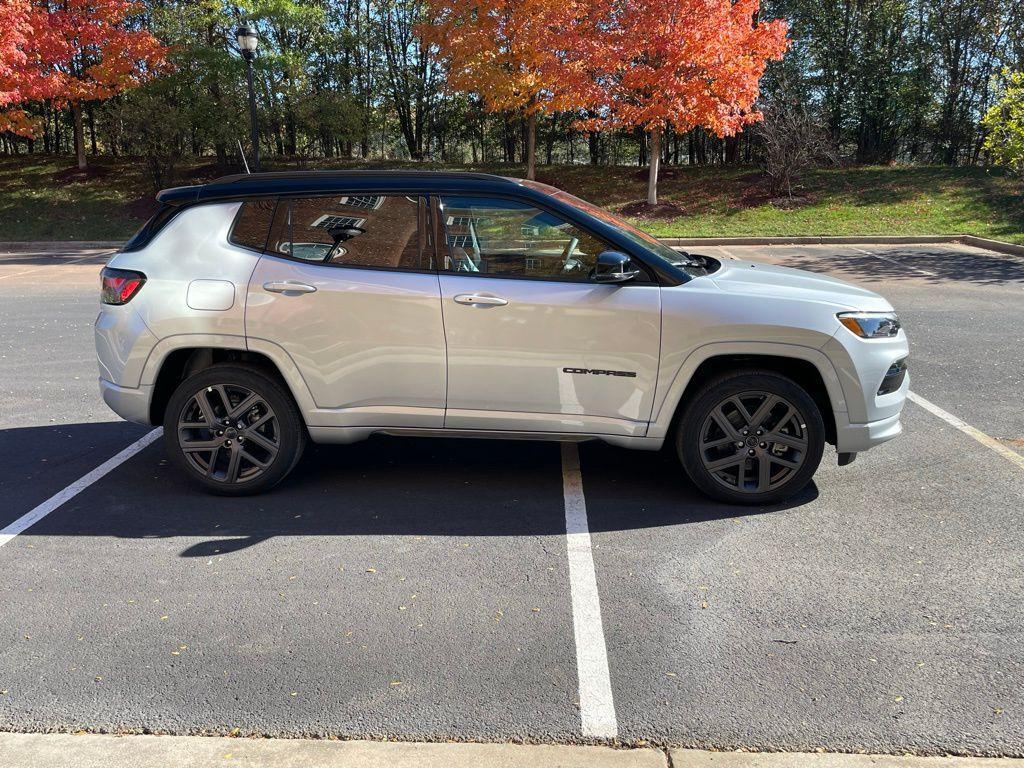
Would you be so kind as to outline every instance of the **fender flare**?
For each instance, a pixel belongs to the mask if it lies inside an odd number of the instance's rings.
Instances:
[[[834,413],[847,413],[847,405],[838,374],[828,356],[817,348],[794,344],[766,342],[712,342],[696,348],[685,358],[672,381],[648,429],[647,437],[665,438],[686,388],[700,365],[714,357],[745,355],[791,358],[809,362],[817,369],[822,378]]]
[[[144,366],[140,383],[144,386],[151,386],[155,384],[166,358],[173,352],[180,349],[195,348],[208,348],[234,350],[242,352],[250,351],[258,353],[269,359],[274,364],[303,414],[308,413],[316,408],[310,391],[290,355],[278,345],[265,340],[235,335],[209,334],[182,334],[163,338],[152,348]]]

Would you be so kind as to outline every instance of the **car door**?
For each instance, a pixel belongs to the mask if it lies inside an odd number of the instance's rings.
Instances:
[[[604,434],[643,436],[651,412],[660,345],[660,288],[644,274],[630,283],[598,284],[590,278],[599,252],[611,248],[581,226],[530,203],[501,197],[442,195],[438,197],[438,239],[442,261],[439,274],[448,354],[448,399],[445,428]]]
[[[426,220],[426,198],[396,194],[339,194],[280,199],[264,252],[250,280],[246,313],[246,332],[251,344],[270,342],[285,351],[299,369],[318,410],[307,418],[319,426],[398,426],[428,428],[443,426],[446,380],[445,346],[438,284]]]

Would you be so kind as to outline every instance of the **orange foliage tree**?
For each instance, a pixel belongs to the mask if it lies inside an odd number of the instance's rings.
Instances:
[[[582,43],[566,51],[579,71],[589,71],[588,84],[579,91],[582,102],[597,116],[585,122],[591,127],[640,126],[651,134],[648,204],[657,204],[657,181],[663,129],[669,125],[681,133],[700,126],[720,136],[734,135],[745,126],[762,119],[755,107],[760,79],[769,60],[780,59],[789,45],[785,21],[758,22],[759,0],[596,0],[589,13],[577,17],[572,35]]]
[[[48,48],[51,41],[45,26],[45,14],[27,0],[1,0],[0,5],[0,130],[24,136],[33,136],[36,121],[21,107],[23,103],[51,98],[59,89],[59,77],[44,64],[42,53]]]
[[[567,41],[564,32],[569,26],[573,4],[564,0],[428,0],[428,23],[420,26],[419,32],[427,43],[434,45],[448,69],[448,83],[453,88],[479,94],[486,110],[494,112],[522,110],[527,118],[527,178],[535,178],[536,123],[538,114],[573,108],[579,100],[566,77],[567,70],[563,47]]]
[[[61,91],[56,101],[72,108],[77,163],[80,170],[86,167],[82,118],[82,104],[86,101],[109,98],[124,90],[137,86],[154,75],[163,64],[167,50],[146,30],[132,24],[131,16],[139,11],[138,6],[128,0],[63,0],[46,15],[49,31],[61,42],[49,51],[49,60],[62,75]]]
[[[156,73],[163,64],[166,50],[150,33],[133,22],[132,17],[139,8],[128,0],[62,0],[54,4],[43,0],[0,0],[0,111],[0,128],[31,136],[36,123],[17,105],[27,102],[49,100],[59,107],[70,106],[73,114],[76,153],[78,168],[86,168],[82,119],[82,102],[109,98],[124,90],[138,85]]]

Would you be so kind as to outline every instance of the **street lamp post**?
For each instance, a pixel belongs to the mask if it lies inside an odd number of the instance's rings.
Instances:
[[[238,46],[242,56],[246,61],[251,130],[252,160],[252,170],[261,171],[258,135],[257,111],[255,95],[252,62],[254,58],[258,43],[258,39],[255,29],[249,26],[239,26],[235,33]]]

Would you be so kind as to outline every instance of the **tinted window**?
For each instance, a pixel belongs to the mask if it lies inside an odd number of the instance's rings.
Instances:
[[[164,204],[127,242],[121,249],[124,252],[138,250],[146,246],[180,209],[175,206]]]
[[[593,235],[558,216],[520,202],[496,198],[446,196],[441,198],[441,217],[447,248],[445,268],[452,271],[523,277],[587,280],[595,266],[598,253],[612,248]]]
[[[272,198],[267,198],[244,202],[235,220],[229,239],[234,244],[261,251],[264,249],[275,208],[276,200]]]
[[[278,206],[267,250],[292,258],[335,265],[399,269],[431,269],[432,263],[423,235],[426,229],[423,224],[426,208],[424,200],[416,196],[360,194],[286,199]]]

